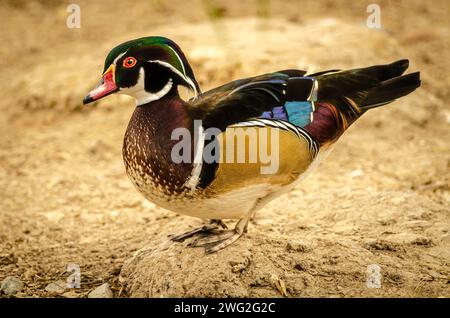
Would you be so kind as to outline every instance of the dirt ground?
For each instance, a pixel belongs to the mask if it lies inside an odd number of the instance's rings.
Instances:
[[[85,297],[96,286],[108,281],[116,297],[210,296],[286,297],[450,297],[450,137],[449,6],[447,1],[380,1],[382,29],[368,29],[366,23],[368,1],[159,1],[81,1],[81,29],[68,29],[66,23],[66,1],[4,1],[0,3],[0,38],[2,45],[0,53],[0,196],[0,281],[7,276],[17,276],[26,286],[16,297]],[[410,58],[410,71],[422,71],[422,88],[391,105],[368,112],[342,137],[329,157],[313,173],[291,192],[270,203],[258,213],[246,236],[227,249],[211,255],[186,246],[189,242],[167,246],[167,236],[201,224],[201,220],[184,216],[159,208],[141,197],[126,177],[121,154],[122,138],[135,103],[128,97],[111,96],[94,106],[81,106],[82,97],[94,86],[100,75],[104,59],[110,48],[126,40],[146,35],[164,35],[176,41],[187,55],[204,90],[236,78],[288,68],[316,71],[333,68],[361,67]],[[55,295],[44,290],[49,283],[68,277],[67,264],[79,264],[81,271],[81,286]],[[381,269],[381,288],[367,288],[367,267],[376,263]]]

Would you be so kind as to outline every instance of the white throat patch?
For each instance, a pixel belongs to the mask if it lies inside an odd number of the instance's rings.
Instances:
[[[139,106],[153,101],[158,100],[167,94],[171,89],[173,85],[173,80],[170,78],[163,88],[159,91],[155,93],[150,93],[145,90],[145,72],[142,66],[139,71],[139,77],[137,82],[134,86],[126,88],[121,88],[119,93],[128,95],[134,97],[136,100],[136,105]]]

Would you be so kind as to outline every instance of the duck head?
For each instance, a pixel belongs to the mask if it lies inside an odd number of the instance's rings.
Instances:
[[[102,77],[98,86],[91,91],[83,100],[83,104],[87,104],[114,93],[120,93],[132,96],[136,99],[137,105],[143,105],[178,92],[176,88],[180,85],[184,86],[193,91],[196,96],[200,93],[199,85],[195,79],[193,72],[186,58],[180,48],[172,41],[163,37],[145,37],[126,42],[112,49],[106,58]]]

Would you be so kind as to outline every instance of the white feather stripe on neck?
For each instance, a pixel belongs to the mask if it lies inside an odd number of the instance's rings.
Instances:
[[[121,88],[120,93],[132,96],[136,99],[136,105],[138,106],[146,104],[150,102],[155,101],[160,99],[168,93],[171,89],[173,85],[173,80],[169,78],[168,82],[165,85],[161,90],[155,93],[150,93],[145,90],[145,72],[142,66],[139,72],[139,77],[137,82],[134,86],[127,88]]]

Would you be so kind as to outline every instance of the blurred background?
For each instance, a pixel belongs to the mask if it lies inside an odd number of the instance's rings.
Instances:
[[[368,5],[375,1],[285,1],[265,0],[226,1],[60,1],[56,0],[26,1],[2,0],[0,4],[0,80],[0,281],[11,275],[25,283],[16,297],[62,296],[83,298],[95,287],[106,282],[110,285],[115,297],[140,296],[397,296],[422,297],[449,296],[450,149],[449,68],[449,5],[447,0],[376,1],[380,9],[381,28],[368,28]],[[122,138],[135,101],[125,96],[111,96],[91,106],[82,107],[82,98],[97,82],[102,72],[104,59],[111,48],[127,40],[148,35],[166,36],[178,43],[187,56],[203,91],[231,80],[287,68],[303,69],[309,72],[367,66],[409,58],[411,71],[421,71],[422,87],[412,94],[386,107],[369,112],[346,133],[326,162],[292,192],[261,210],[248,236],[217,256],[215,266],[207,269],[186,264],[181,247],[175,254],[158,254],[153,265],[145,267],[135,262],[124,269],[123,264],[137,250],[148,245],[154,245],[169,234],[185,231],[187,226],[197,226],[201,221],[163,210],[144,200],[134,189],[125,175],[121,155]],[[48,284],[66,278],[68,263],[80,264],[82,272],[81,288],[48,291]],[[382,289],[368,289],[365,284],[366,266],[372,263],[380,264],[384,272]],[[80,7],[80,28],[69,28],[66,24],[72,2]],[[227,260],[238,257],[235,263],[244,264],[237,280]],[[170,259],[181,266],[171,267],[163,262]],[[190,281],[190,277],[201,278],[202,286]],[[280,280],[287,287],[280,293]],[[120,270],[127,279],[119,279]]]

